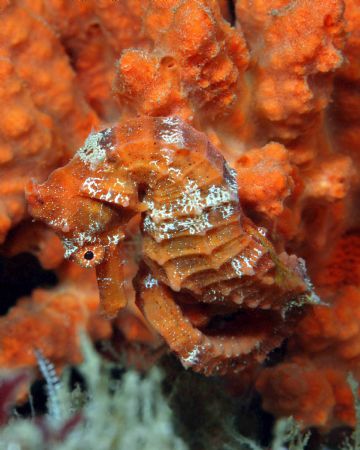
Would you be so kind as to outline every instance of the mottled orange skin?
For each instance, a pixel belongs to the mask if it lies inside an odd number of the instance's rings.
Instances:
[[[281,342],[294,318],[289,310],[295,298],[310,291],[297,258],[283,253],[279,255],[261,231],[244,216],[239,204],[236,180],[220,153],[211,145],[204,134],[198,132],[177,118],[145,118],[127,121],[117,127],[105,130],[90,137],[68,165],[55,171],[45,184],[29,186],[28,197],[32,216],[43,220],[59,233],[69,254],[84,267],[95,267],[103,310],[111,317],[126,305],[130,286],[125,272],[126,260],[124,245],[129,220],[142,213],[142,247],[140,269],[134,283],[138,304],[146,318],[186,366],[206,374],[236,372],[249,364],[263,360],[269,351]],[[233,319],[223,331],[220,318],[233,314]]]

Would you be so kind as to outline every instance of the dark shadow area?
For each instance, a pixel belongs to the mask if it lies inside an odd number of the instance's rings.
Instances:
[[[30,386],[30,391],[31,401],[29,400],[22,404],[16,406],[16,412],[21,418],[30,417],[34,415],[41,415],[46,414],[47,410],[46,406],[47,398],[46,384],[44,380],[37,380]]]
[[[0,315],[5,315],[10,308],[15,305],[17,300],[21,297],[30,295],[33,289],[37,287],[50,287],[56,285],[58,280],[56,274],[52,271],[43,269],[36,258],[36,257],[28,253],[22,253],[12,257],[8,258],[0,255]]]
[[[236,22],[235,4],[235,1],[233,0],[228,0],[228,7],[230,18],[230,22],[231,26],[235,26]]]
[[[271,367],[275,366],[284,361],[285,357],[286,357],[288,344],[288,339],[285,339],[280,346],[271,351],[268,355],[263,364],[266,367]]]

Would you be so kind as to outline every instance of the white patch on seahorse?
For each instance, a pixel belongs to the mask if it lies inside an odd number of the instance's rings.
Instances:
[[[198,185],[194,180],[188,179],[185,188],[185,192],[182,193],[181,197],[178,201],[179,207],[181,207],[184,214],[194,213],[198,215],[202,214],[204,204],[203,200],[201,196],[201,191]]]
[[[248,268],[252,269],[252,267],[248,258],[244,256],[241,256],[241,257],[245,264]]]
[[[237,173],[234,169],[230,168],[226,162],[225,165],[225,174],[224,178],[227,185],[231,194],[231,197],[232,201],[239,202],[238,192]]]
[[[84,182],[82,186],[82,189],[91,195],[96,195],[100,190],[98,187],[98,182],[101,181],[101,178],[94,177],[88,177]]]
[[[204,350],[203,347],[195,345],[193,349],[189,352],[188,353],[186,357],[182,357],[181,360],[182,363],[185,368],[188,368],[198,364],[198,363],[200,359],[199,358]]]
[[[209,189],[207,195],[205,199],[205,203],[207,207],[216,207],[223,204],[228,203],[233,199],[229,190],[224,188],[221,186],[212,185]]]
[[[69,225],[67,219],[63,218],[61,218],[57,219],[51,220],[48,222],[50,226],[53,226],[59,228],[64,232],[68,232],[69,230]]]
[[[122,207],[126,207],[129,206],[130,200],[131,199],[127,196],[120,193],[118,193],[113,200],[115,204],[118,204],[124,206]]]
[[[95,221],[93,221],[89,226],[89,235],[93,235],[97,233],[102,230],[103,230],[104,226],[101,222]]]
[[[241,261],[238,260],[240,259],[234,258],[231,262],[232,267],[234,270],[237,276],[240,278],[244,275],[244,272],[242,270],[242,265]]]
[[[204,354],[209,346],[209,344],[204,344],[206,345],[194,345],[194,348],[190,351],[188,352],[187,356],[179,358],[182,364],[185,368],[186,369],[194,366],[200,362],[200,356]]]
[[[267,230],[266,229],[262,227],[258,227],[257,230],[259,233],[261,235],[265,237],[266,237]]]
[[[103,195],[99,196],[99,199],[104,201],[108,202],[110,201],[112,197],[112,193],[110,189],[106,194],[101,194]]]
[[[225,298],[220,292],[213,288],[207,293],[206,300],[208,302],[222,302],[226,299]]]
[[[124,235],[123,233],[118,233],[120,234],[116,234],[108,236],[107,237],[108,245],[113,246],[113,245],[117,245],[122,239],[123,241]]]
[[[222,218],[226,220],[227,219],[232,216],[235,212],[235,208],[231,205],[233,204],[228,204],[215,208],[219,210],[222,216]]]
[[[150,216],[145,217],[143,224],[144,230],[154,235],[155,241],[160,242],[166,239],[171,239],[178,233],[187,232],[191,235],[200,234],[204,234],[208,230],[209,230],[214,226],[210,223],[208,214],[204,214],[198,217],[182,219],[177,219],[171,222],[164,222],[157,224],[152,220]]]
[[[129,205],[130,199],[127,195],[123,195],[122,193],[118,193],[115,195],[116,192],[114,192],[111,187],[106,193],[104,193],[97,197],[100,201],[101,200],[108,202],[113,202],[120,205],[126,207]],[[96,177],[88,177],[84,182],[82,186],[82,190],[92,196],[97,196],[101,191],[98,185],[99,182],[104,181],[100,178]],[[118,180],[114,183],[114,187],[118,185],[122,187],[125,184]]]
[[[230,262],[236,274],[240,277],[244,275],[250,276],[255,274],[254,268],[255,268],[259,260],[264,254],[263,248],[261,246],[257,247],[252,248],[248,251],[246,255],[239,255]]]
[[[122,188],[126,186],[126,182],[121,180],[122,179],[117,178],[114,184],[114,187],[118,186],[122,187]]]
[[[174,234],[170,232],[181,233],[187,230],[191,234],[199,234],[203,233],[208,230],[209,230],[214,226],[209,222],[209,218],[208,214],[204,214],[200,217],[189,217],[186,219],[178,219],[171,222],[164,222],[160,224],[157,228],[158,230],[163,232],[165,236],[169,236],[170,239]]]
[[[301,274],[310,293],[308,297],[311,303],[316,304],[322,304],[320,297],[316,294],[314,290],[314,286],[311,281],[308,275],[305,260],[302,258],[298,258],[298,266]]]
[[[160,149],[160,153],[163,158],[168,166],[169,165],[173,162],[174,155],[174,151],[171,149],[165,148],[165,147]]]
[[[146,231],[150,233],[152,233],[156,232],[156,225],[149,215],[148,215],[144,218],[143,225],[144,231]]]
[[[76,154],[86,165],[89,165],[91,170],[95,170],[101,163],[105,161],[106,157],[106,149],[111,147],[109,145],[105,145],[100,143],[102,139],[112,132],[109,128],[108,130],[95,133],[91,133],[86,140],[84,146],[79,149]]]
[[[155,208],[155,205],[153,201],[145,198],[144,203],[148,209],[148,213],[151,218],[155,223],[159,223],[163,220],[169,219],[173,218],[174,214],[174,210],[173,205],[170,204],[169,206],[165,205],[162,205],[161,208]]]
[[[152,160],[150,163],[151,166],[152,164],[155,168],[159,169],[158,165],[159,161],[157,160]]]
[[[145,200],[144,202],[148,208],[149,214],[154,222],[158,223],[164,220],[171,219],[178,210],[183,215],[194,214],[201,215],[206,208],[215,208],[231,201],[231,196],[229,191],[223,187],[214,185],[209,188],[205,198],[202,197],[201,191],[198,185],[194,180],[188,179],[185,186],[184,190],[179,199],[171,203],[162,205],[160,208],[156,208],[154,202],[151,200]],[[227,218],[233,213],[233,209],[231,205],[227,205],[227,209],[224,209],[222,217]]]
[[[182,128],[181,127],[181,122],[178,118],[174,117],[169,117],[162,120],[165,125],[170,125],[170,127],[165,127],[161,130],[160,135],[161,139],[168,144],[173,144],[180,148],[185,148],[185,141]]]
[[[224,219],[229,218],[235,211],[233,204],[233,196],[229,188],[219,185],[211,185],[205,193],[202,193],[200,188],[196,181],[192,179],[187,179],[183,191],[175,201],[157,206],[155,205],[154,201],[148,198],[144,200],[151,218],[157,224],[164,220],[172,219],[178,212],[181,215],[202,215],[205,209],[209,209],[214,210],[218,208]]]
[[[258,247],[254,247],[249,250],[246,257],[243,255],[239,257],[245,262],[247,268],[246,271],[246,275],[251,275],[255,273],[254,270],[257,264],[260,259],[264,254],[264,250],[266,250],[259,244],[255,244],[259,246]]]
[[[168,170],[170,174],[175,176],[175,178],[178,178],[182,176],[182,174],[181,170],[177,168],[169,167],[169,169]]]
[[[64,238],[63,237],[62,242],[65,251],[64,254],[64,258],[66,259],[70,258],[71,255],[76,252],[79,248],[74,242],[72,239]]]
[[[114,146],[110,140],[106,140],[113,132],[113,128],[108,128],[96,133],[90,133],[86,140],[84,145],[77,152],[75,156],[78,156],[86,165],[90,165],[90,170],[95,170],[100,163],[104,162],[106,158],[106,154],[108,150],[113,150]]]
[[[213,225],[210,221],[210,213],[218,211],[225,220],[235,214],[237,210],[233,205],[238,202],[238,197],[234,203],[233,194],[228,186],[218,185],[212,185],[203,193],[196,181],[187,177],[183,190],[177,199],[171,202],[156,204],[150,195],[144,199],[144,203],[147,207],[147,214],[143,222],[144,230],[154,235],[155,239],[159,242],[165,239],[172,239],[176,233],[187,232],[190,234],[205,234],[206,231],[212,229]]]
[[[170,206],[168,209],[165,204],[159,209],[154,209],[151,214],[151,216],[155,223],[159,223],[164,220],[173,218],[174,214],[174,209]]]
[[[144,280],[144,285],[146,289],[149,289],[155,286],[158,286],[158,280],[154,278],[151,274],[148,274]]]
[[[80,232],[74,237],[74,241],[81,247],[86,244],[91,243],[95,243],[97,239],[95,235],[90,234],[90,230],[89,229],[89,233],[84,232]]]

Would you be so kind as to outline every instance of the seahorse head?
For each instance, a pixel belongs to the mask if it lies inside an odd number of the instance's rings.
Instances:
[[[89,268],[96,267],[98,282],[104,307],[105,299],[115,295],[114,291],[116,283],[121,283],[120,274],[114,272],[114,267],[121,265],[121,244],[126,236],[126,227],[132,217],[136,215],[137,193],[134,184],[126,175],[126,171],[113,162],[109,156],[114,145],[114,136],[111,128],[99,132],[90,134],[83,147],[79,149],[72,160],[65,166],[54,171],[42,185],[33,181],[27,187],[27,197],[30,213],[33,217],[44,222],[56,232],[62,240],[65,251],[65,257],[72,259],[84,267]],[[114,315],[115,312],[106,307],[108,315]]]

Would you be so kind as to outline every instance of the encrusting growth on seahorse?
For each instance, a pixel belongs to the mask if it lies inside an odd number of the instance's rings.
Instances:
[[[262,361],[271,350],[280,344],[298,317],[301,304],[314,300],[302,261],[285,253],[278,254],[266,236],[266,231],[258,227],[244,215],[240,205],[235,173],[205,135],[176,117],[156,118],[132,119],[119,125],[90,135],[85,144],[65,167],[57,169],[43,185],[30,184],[27,194],[32,216],[44,221],[61,236],[67,255],[85,267],[96,267],[102,309],[109,316],[114,316],[126,303],[132,281],[124,277],[125,258],[122,250],[130,222],[141,214],[142,253],[138,273],[133,282],[137,297],[137,303],[146,318],[180,358],[184,366],[206,374],[237,372],[252,362]]]

